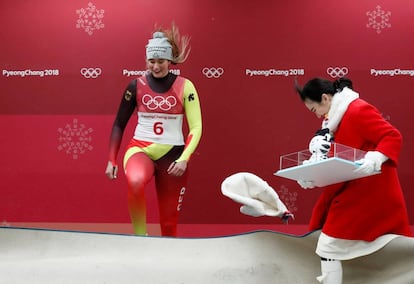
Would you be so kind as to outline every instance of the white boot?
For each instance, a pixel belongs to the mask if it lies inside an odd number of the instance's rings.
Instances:
[[[337,260],[321,260],[321,267],[322,275],[318,277],[317,276],[317,280],[321,283],[326,284],[342,284],[342,268],[341,261]]]

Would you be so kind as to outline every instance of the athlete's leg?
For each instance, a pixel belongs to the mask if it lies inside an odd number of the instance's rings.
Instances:
[[[155,179],[159,209],[161,232],[162,236],[166,236],[177,237],[177,226],[179,214],[183,200],[183,196],[185,192],[186,188],[185,189],[187,178],[188,168],[182,176],[178,177],[169,175],[167,172],[169,165],[178,158],[182,151],[182,147],[174,148],[166,155],[162,158],[156,161],[156,168]]]
[[[135,234],[140,235],[146,235],[147,231],[146,224],[147,223],[146,216],[145,187],[151,180],[154,174],[154,163],[144,152],[138,152],[129,157],[125,165],[125,170],[128,186],[128,207],[130,216],[134,229]]]

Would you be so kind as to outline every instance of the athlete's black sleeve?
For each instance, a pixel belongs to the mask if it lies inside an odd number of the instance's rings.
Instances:
[[[129,120],[137,106],[136,97],[136,93],[137,83],[136,79],[130,82],[125,90],[114,121],[112,129],[110,138],[109,153],[109,159],[115,166],[117,156],[122,140],[123,134]]]

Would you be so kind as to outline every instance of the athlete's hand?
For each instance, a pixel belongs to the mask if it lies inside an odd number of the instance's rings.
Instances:
[[[107,167],[106,168],[105,173],[108,178],[112,180],[117,178],[118,168],[118,166],[117,165],[113,165],[111,161],[108,161]]]
[[[171,164],[167,170],[168,174],[175,176],[182,176],[186,170],[187,166],[187,161],[183,160],[185,161],[175,162],[171,163]]]

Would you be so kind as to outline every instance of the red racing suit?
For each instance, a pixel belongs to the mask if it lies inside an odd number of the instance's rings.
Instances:
[[[177,223],[187,179],[187,170],[183,176],[178,177],[169,175],[167,169],[171,163],[185,160],[188,161],[198,145],[201,137],[202,129],[201,109],[197,92],[191,81],[183,77],[169,73],[166,77],[159,79],[154,77],[150,74],[140,77],[132,81],[126,89],[113,126],[110,143],[109,160],[115,165],[123,133],[128,121],[136,109],[137,111],[137,123],[134,134],[126,150],[123,164],[128,183],[129,203],[129,209],[132,221],[136,223],[146,216],[144,201],[144,189],[154,176],[159,206],[161,231],[162,235],[175,236]],[[188,124],[188,135],[184,141],[183,124],[185,117]]]

